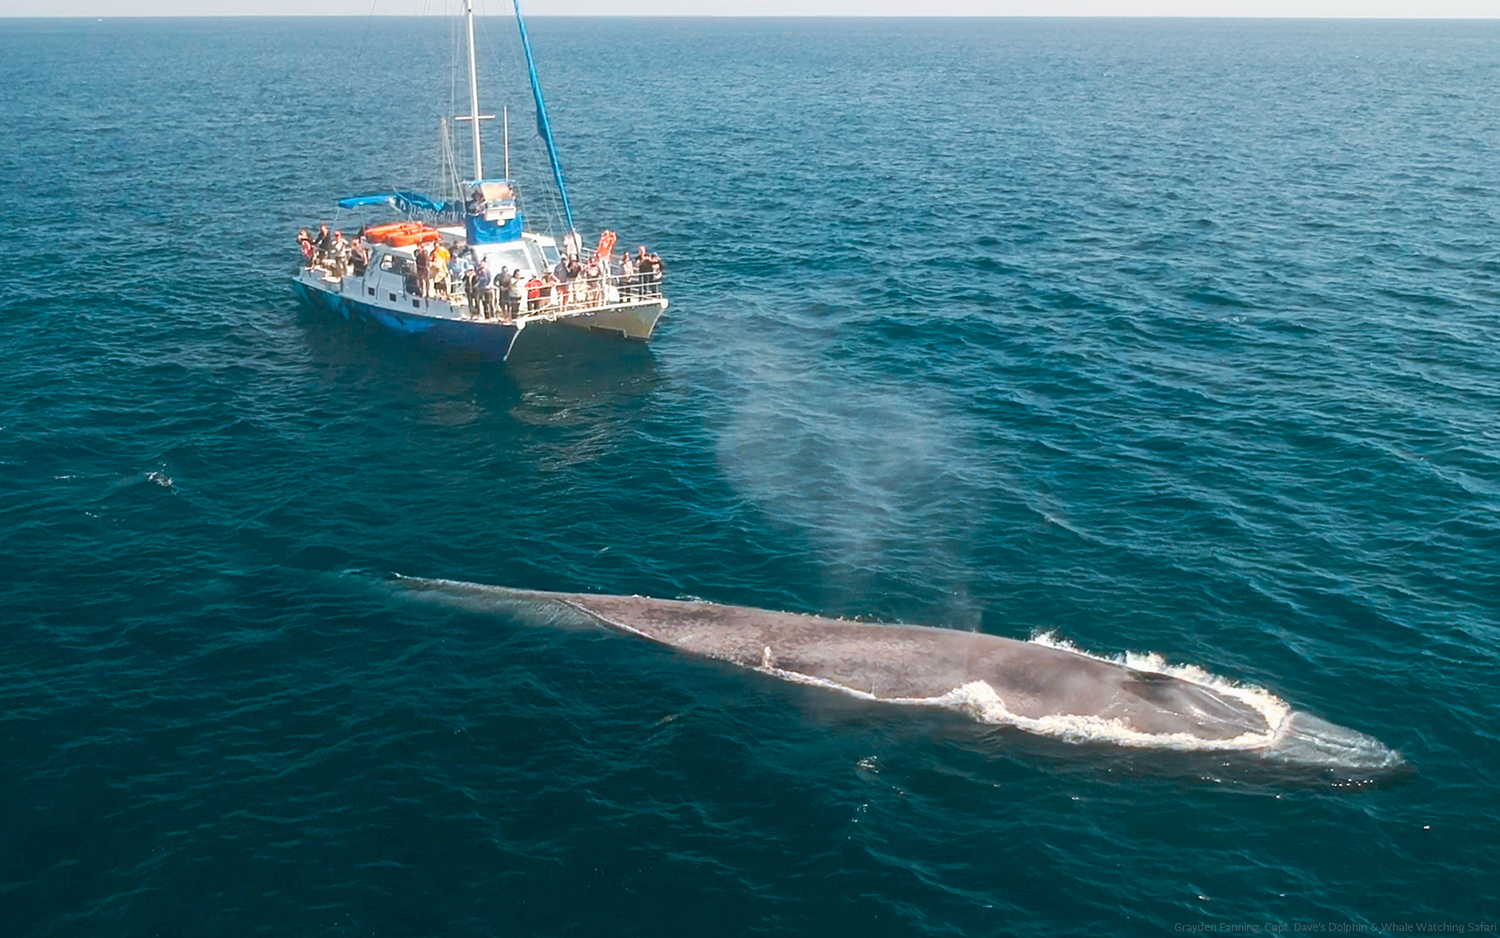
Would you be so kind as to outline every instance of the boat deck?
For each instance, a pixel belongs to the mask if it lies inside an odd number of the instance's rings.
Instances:
[[[579,328],[615,332],[632,339],[649,339],[657,321],[669,305],[660,288],[660,281],[642,282],[636,277],[627,282],[617,275],[603,275],[551,286],[521,300],[515,316],[499,307],[498,300],[485,302],[482,309],[475,309],[463,292],[450,292],[434,285],[429,294],[411,292],[408,278],[371,268],[365,275],[344,274],[318,263],[300,269],[297,279],[305,286],[327,296],[353,301],[390,313],[478,325],[494,323],[522,329],[532,324],[559,323]]]

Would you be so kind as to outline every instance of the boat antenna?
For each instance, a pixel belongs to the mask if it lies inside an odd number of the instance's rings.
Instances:
[[[529,71],[529,76],[537,111],[537,128],[546,145],[555,179],[559,192],[569,231],[574,231],[573,219],[564,183],[563,176],[548,118],[528,36],[522,15],[519,0],[513,0],[517,21]],[[471,77],[472,73],[472,12],[470,16],[471,44]],[[476,159],[478,153],[477,134],[476,130]]]
[[[504,106],[502,110],[504,153],[504,160],[505,178],[510,180],[510,161],[508,127],[508,106]]]

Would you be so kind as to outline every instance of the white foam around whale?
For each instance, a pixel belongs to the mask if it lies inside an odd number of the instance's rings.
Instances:
[[[1272,703],[1263,710],[1270,730],[1263,733],[1246,733],[1226,739],[1207,740],[1186,733],[1156,734],[1134,730],[1120,721],[1088,715],[1054,715],[1032,718],[1010,712],[1000,694],[985,680],[969,681],[935,697],[882,697],[832,682],[791,671],[762,667],[754,670],[786,681],[823,688],[857,698],[886,704],[935,707],[962,713],[983,724],[1014,727],[1034,734],[1076,743],[1101,742],[1136,748],[1169,749],[1183,751],[1258,751],[1276,745],[1293,711],[1268,694]]]

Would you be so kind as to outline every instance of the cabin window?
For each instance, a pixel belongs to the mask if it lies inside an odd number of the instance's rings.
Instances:
[[[549,262],[538,243],[529,240],[526,245],[532,270],[543,273],[555,265],[555,261]]]
[[[397,295],[394,293],[390,293],[389,298],[391,302],[395,302],[397,299]]]
[[[513,271],[517,269],[523,269],[529,274],[534,271],[534,267],[523,245],[507,245],[505,248],[484,253],[483,257],[487,260],[491,272],[497,275],[502,268],[508,268]]]
[[[374,287],[368,287],[367,289],[368,295],[373,296],[377,293]]]

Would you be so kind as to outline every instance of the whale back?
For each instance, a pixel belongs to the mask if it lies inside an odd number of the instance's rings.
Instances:
[[[1266,690],[1229,684],[1194,668],[1139,670],[1062,647],[955,630],[859,622],[700,602],[526,590],[482,584],[398,576],[391,582],[406,595],[480,612],[499,612],[539,626],[566,628],[603,625],[693,654],[726,662],[785,680],[809,683],[870,699],[959,710],[986,724],[1011,726],[1046,737],[1167,750],[1253,753],[1269,763],[1341,772],[1384,773],[1409,769],[1402,755],[1374,738],[1291,708]]]
[[[1144,672],[1062,648],[979,633],[920,626],[869,623],[700,602],[597,595],[536,593],[576,610],[605,625],[697,655],[785,677],[807,679],[883,700],[931,701],[983,681],[1007,715],[1035,721],[1062,717],[1112,721],[1128,731],[1155,736],[1183,735],[1202,740],[1226,740],[1271,732],[1261,711],[1208,687],[1154,672]]]

